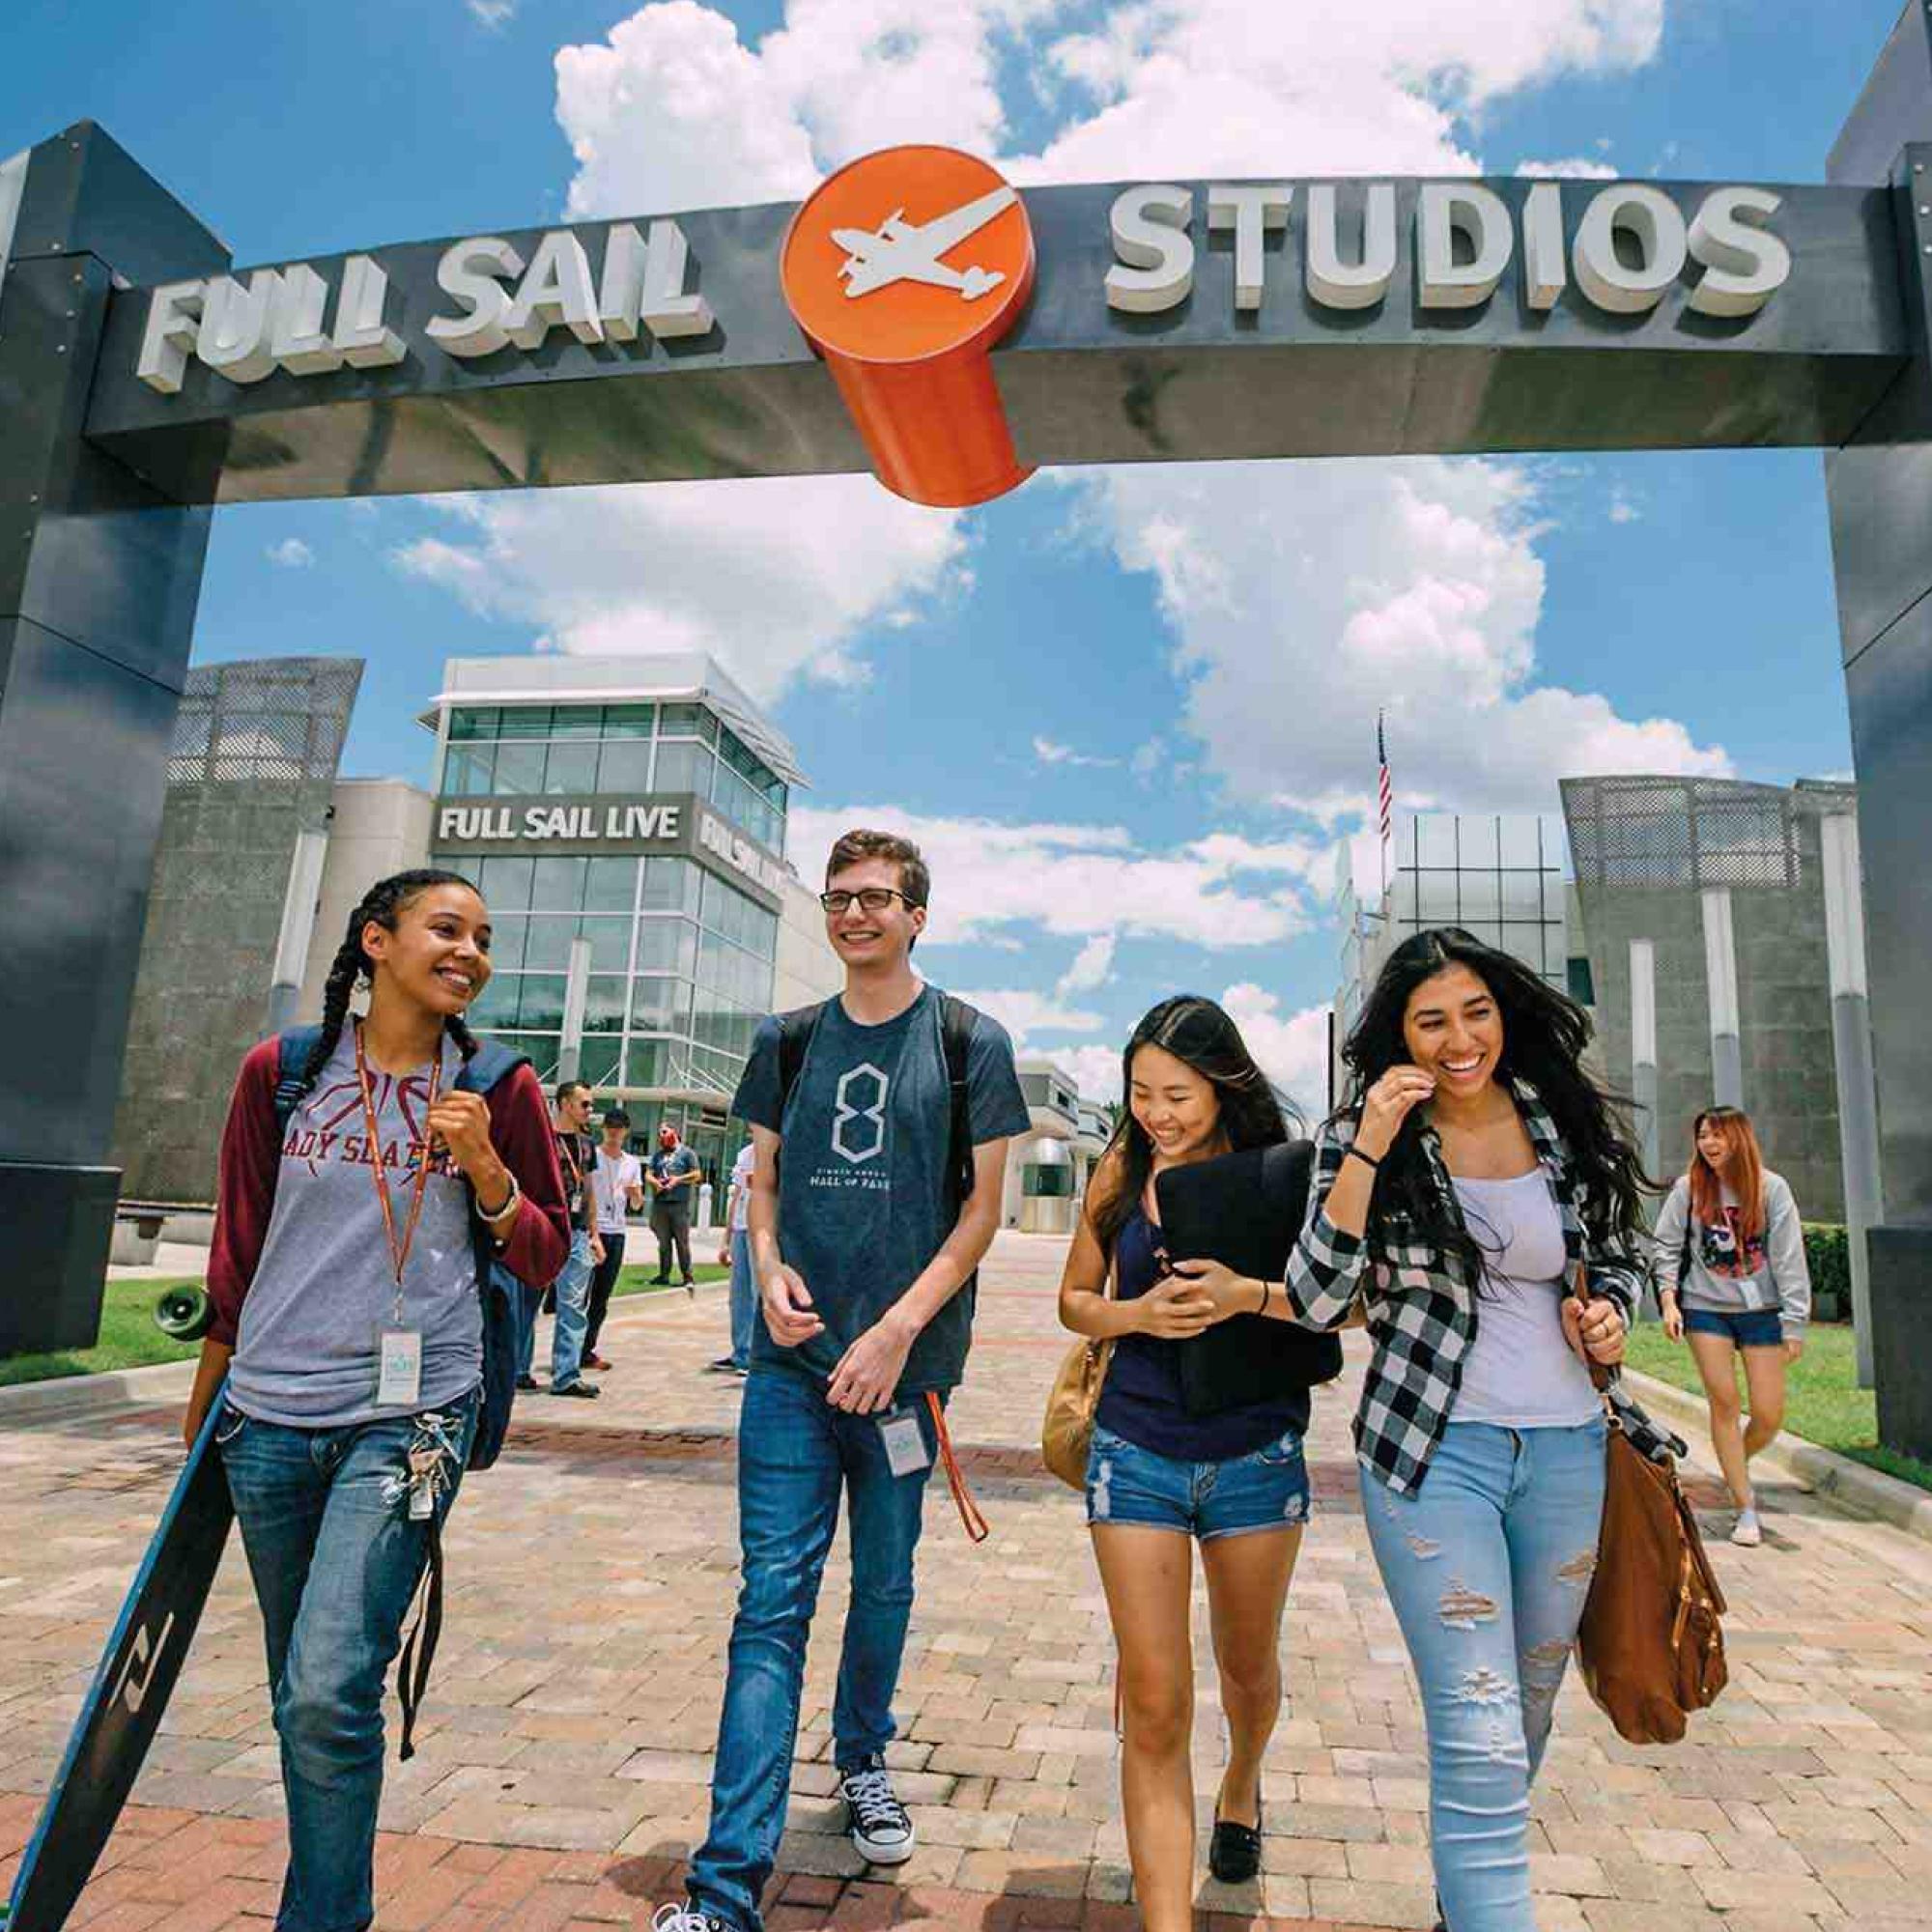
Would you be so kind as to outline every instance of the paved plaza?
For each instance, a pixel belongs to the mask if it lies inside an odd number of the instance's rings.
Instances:
[[[379,1924],[389,1932],[537,1932],[645,1921],[701,1832],[735,1581],[733,1437],[740,1384],[700,1371],[724,1344],[725,1307],[716,1292],[621,1304],[605,1346],[617,1364],[595,1406],[526,1398],[504,1461],[466,1490],[448,1538],[451,1605],[413,1762],[390,1767],[378,1868]],[[771,1896],[773,1932],[825,1925],[1075,1926],[1124,1932],[1135,1923],[1117,1804],[1109,1632],[1077,1498],[1043,1475],[1035,1451],[1039,1406],[1065,1340],[1053,1320],[1061,1243],[1003,1235],[985,1272],[970,1380],[952,1408],[954,1436],[994,1533],[971,1548],[941,1484],[932,1493],[893,1758],[922,1843],[891,1885],[867,1880],[838,1829],[826,1727],[846,1576],[841,1550],[828,1571],[808,1680],[790,1818]],[[1533,1864],[1543,1932],[1817,1932],[1932,1925],[1932,1546],[1773,1488],[1764,1548],[1713,1548],[1728,1594],[1731,1689],[1680,1747],[1624,1747],[1571,1681],[1537,1798]],[[1305,1544],[1283,1639],[1290,1700],[1268,1762],[1264,1876],[1255,1887],[1200,1889],[1217,1932],[1264,1917],[1293,1928],[1429,1925],[1425,1767],[1414,1690],[1363,1535],[1346,1437],[1354,1375],[1319,1400],[1310,1453],[1320,1513]],[[10,1881],[106,1632],[179,1460],[173,1408],[0,1430],[0,1889]],[[135,1802],[72,1922],[96,1932],[266,1932],[281,1869],[280,1792],[262,1678],[261,1632],[238,1547],[233,1548]],[[1197,1763],[1205,1818],[1223,1747],[1202,1600],[1197,1603]]]

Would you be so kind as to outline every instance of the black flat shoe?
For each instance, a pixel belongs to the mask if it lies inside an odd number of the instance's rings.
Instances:
[[[1212,1877],[1223,1884],[1237,1885],[1253,1881],[1260,1871],[1262,1849],[1262,1809],[1258,1793],[1256,1824],[1253,1828],[1216,1817],[1210,1840],[1208,1864]]]
[[[1434,1932],[1449,1932],[1446,1923],[1438,1895],[1435,1900],[1435,1921]]]

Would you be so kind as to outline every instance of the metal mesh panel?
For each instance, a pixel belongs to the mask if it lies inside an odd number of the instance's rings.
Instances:
[[[362,670],[361,660],[295,658],[201,667],[189,672],[176,723],[168,774],[170,785],[258,781],[290,784],[334,780]]]
[[[1794,890],[1802,880],[1803,854],[1793,795],[1781,788],[1731,781],[1690,778],[1608,777],[1562,781],[1561,789],[1577,880],[1579,885],[1649,888]]]

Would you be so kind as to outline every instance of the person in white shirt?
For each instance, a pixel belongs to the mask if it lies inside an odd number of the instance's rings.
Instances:
[[[749,1371],[757,1295],[750,1248],[749,1212],[754,1151],[749,1139],[733,1162],[725,1219],[725,1237],[719,1254],[719,1264],[730,1266],[729,1299],[731,1325],[731,1352],[708,1365],[713,1372],[745,1376]]]
[[[640,1212],[643,1207],[642,1163],[626,1150],[625,1142],[631,1122],[622,1108],[612,1108],[602,1117],[602,1136],[591,1178],[596,1230],[603,1245],[603,1257],[593,1275],[583,1358],[584,1366],[606,1372],[612,1365],[598,1353],[597,1344],[623,1259],[627,1231],[627,1212]]]

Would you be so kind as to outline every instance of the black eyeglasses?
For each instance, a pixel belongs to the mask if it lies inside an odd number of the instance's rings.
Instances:
[[[897,889],[870,887],[856,891],[833,890],[820,893],[818,901],[828,915],[837,916],[844,914],[855,900],[864,911],[874,914],[885,911],[895,898],[902,900],[909,909],[918,909],[921,903]]]

